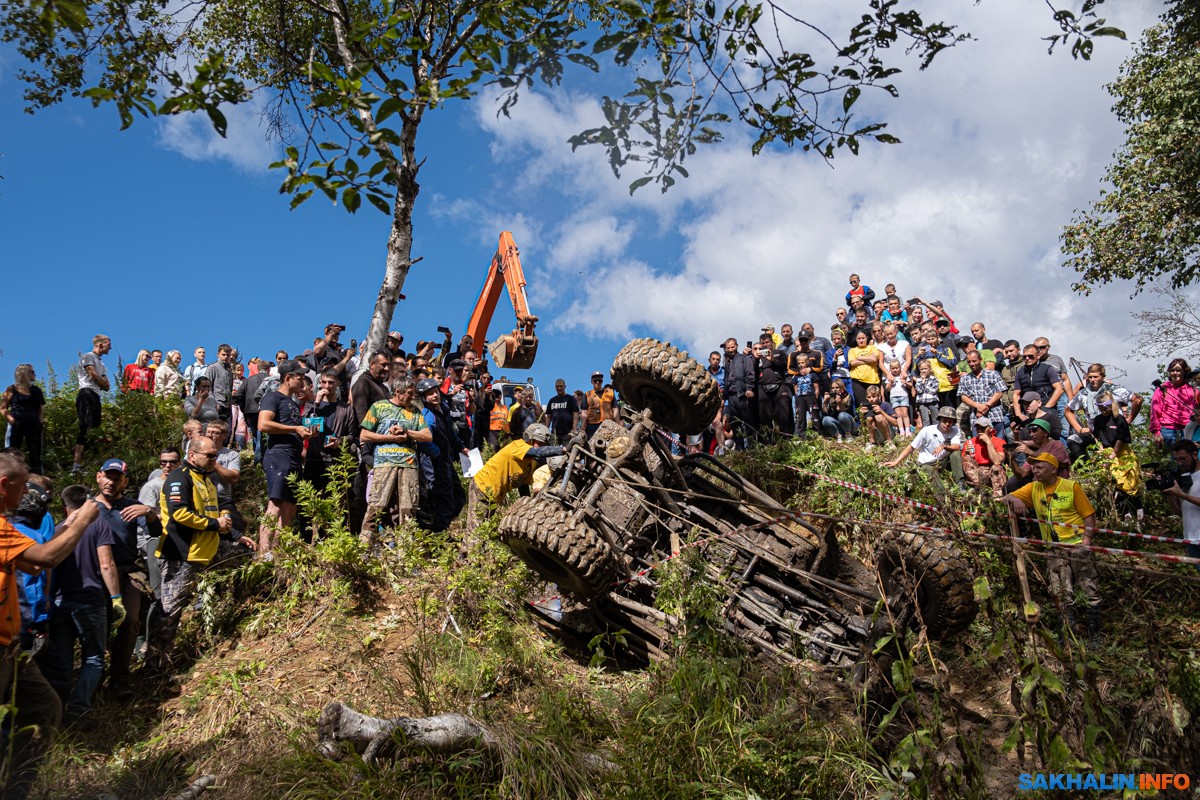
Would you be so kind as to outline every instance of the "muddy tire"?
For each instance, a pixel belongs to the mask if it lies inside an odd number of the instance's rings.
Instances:
[[[978,607],[974,598],[972,573],[968,564],[951,543],[908,532],[891,535],[879,546],[876,555],[877,568],[887,593],[907,592],[910,585],[915,591],[919,618],[924,624],[929,637],[934,640],[946,638],[966,629],[976,616]]]
[[[714,378],[691,356],[667,343],[649,338],[632,340],[616,355],[611,370],[613,384],[625,402],[637,410],[649,409],[656,424],[681,435],[697,435],[711,424],[721,404],[720,389]]]
[[[556,584],[563,590],[583,599],[592,598],[609,592],[617,570],[617,562],[607,543],[584,522],[574,522],[566,511],[555,502],[535,497],[521,497],[513,504],[499,523],[499,535],[504,544],[531,569],[546,580]]]

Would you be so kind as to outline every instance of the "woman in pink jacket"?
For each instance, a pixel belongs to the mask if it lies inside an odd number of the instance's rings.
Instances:
[[[1184,430],[1192,420],[1200,394],[1187,382],[1190,371],[1189,365],[1184,359],[1178,358],[1171,361],[1168,367],[1168,380],[1160,385],[1152,395],[1149,429],[1156,441],[1165,445],[1169,450],[1176,441],[1183,439]]]

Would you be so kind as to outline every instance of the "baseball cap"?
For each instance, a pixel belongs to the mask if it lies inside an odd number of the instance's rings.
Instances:
[[[1027,425],[1030,427],[1039,427],[1047,433],[1050,433],[1051,428],[1048,422],[1043,419],[1034,419]]]
[[[604,375],[602,372],[597,371],[597,372],[592,373],[591,378],[594,379],[599,378],[603,381]]]
[[[390,331],[385,338],[391,339],[395,339],[398,341],[403,341],[403,336],[398,332],[394,331]]]
[[[341,330],[346,330],[346,326],[341,324],[334,323],[330,323],[325,326],[324,331],[327,333],[332,330],[336,329]]]
[[[938,327],[943,326],[950,327],[950,321],[944,317],[939,317],[936,321],[934,325]]]
[[[991,420],[986,416],[979,416],[974,422],[974,427],[982,429],[987,429],[993,427]]]
[[[1059,466],[1058,458],[1047,452],[1044,452],[1037,455],[1029,457],[1027,461],[1040,461],[1051,465],[1057,470]]]
[[[966,335],[962,335],[964,336],[959,336],[956,340],[956,344],[963,346],[974,343],[973,337]]]
[[[298,361],[292,360],[282,360],[277,367],[278,374],[281,376],[289,374],[298,373],[304,371]]]
[[[776,328],[772,325],[769,324],[762,327],[761,329],[763,332],[767,332],[774,333]]]
[[[937,415],[939,419],[946,419],[955,420],[956,416],[953,408],[949,406],[943,406],[939,408]]]
[[[127,474],[127,466],[125,462],[119,459],[114,458],[106,461],[101,468],[101,472],[118,471],[123,474]]]
[[[1026,403],[1041,400],[1040,394],[1036,391],[1030,390],[1021,394],[1021,401]]]
[[[809,340],[812,338],[812,334],[802,328],[801,331],[797,334],[796,338],[802,340]]]

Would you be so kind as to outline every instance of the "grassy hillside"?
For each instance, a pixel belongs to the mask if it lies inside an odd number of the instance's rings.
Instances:
[[[146,696],[123,708],[101,697],[99,729],[68,732],[57,741],[38,787],[51,799],[108,796],[129,800],[175,796],[202,773],[218,776],[211,796],[232,800],[271,798],[581,798],[992,797],[1013,795],[1019,772],[1184,772],[1200,780],[1200,656],[1200,576],[1189,567],[1127,559],[1099,561],[1105,604],[1105,642],[1094,650],[1058,633],[1058,613],[1045,593],[1041,557],[1031,555],[1031,587],[1042,610],[1040,623],[1027,627],[1009,543],[971,538],[962,529],[1008,533],[1006,519],[921,510],[858,493],[795,471],[792,467],[939,503],[918,471],[885,471],[873,455],[825,442],[768,449],[731,459],[733,466],[793,507],[839,518],[842,543],[867,561],[886,528],[913,521],[949,528],[975,566],[982,611],[966,635],[938,644],[908,632],[887,672],[888,691],[859,697],[845,675],[810,666],[786,667],[723,636],[713,613],[712,593],[685,558],[670,563],[678,590],[661,600],[688,622],[670,660],[646,666],[622,658],[619,636],[566,643],[547,635],[523,601],[551,593],[489,535],[460,555],[459,531],[437,537],[406,528],[396,532],[378,559],[362,552],[355,538],[329,520],[331,534],[312,547],[292,541],[275,562],[210,573],[202,588],[203,608],[188,619],[180,642],[191,657],[178,697]],[[316,753],[316,720],[323,707],[335,699],[365,713],[389,718],[459,711],[484,723],[499,739],[498,754],[408,752],[399,759],[367,764],[352,751],[332,760]],[[1105,496],[1103,469],[1081,469],[1093,500]],[[1176,535],[1156,498],[1149,530]],[[946,506],[986,509],[991,502],[956,494]],[[1120,524],[1101,500],[1102,527]],[[337,503],[326,503],[314,516],[331,515]]]

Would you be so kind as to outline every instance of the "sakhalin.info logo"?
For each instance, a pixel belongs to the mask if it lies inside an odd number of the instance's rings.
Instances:
[[[1023,773],[1018,776],[1017,787],[1018,791],[1045,790],[1084,791],[1088,790],[1105,791],[1168,789],[1187,790],[1190,786],[1190,778],[1188,774],[1153,773]]]

